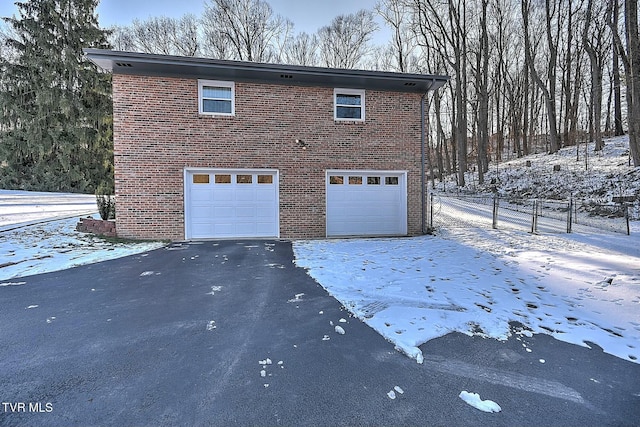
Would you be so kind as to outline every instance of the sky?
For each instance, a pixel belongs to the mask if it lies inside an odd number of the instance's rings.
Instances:
[[[105,28],[115,25],[128,25],[135,19],[144,20],[148,18],[160,16],[177,17],[190,13],[200,16],[204,10],[205,0],[106,0],[101,0],[98,6],[97,11],[101,27]],[[312,33],[322,26],[328,25],[333,18],[338,15],[353,13],[361,9],[373,9],[377,0],[267,0],[275,13],[289,19],[294,23],[296,32],[303,32]],[[10,16],[17,13],[17,9],[14,5],[14,0],[0,0],[0,16]],[[378,44],[382,44],[385,37],[381,34],[374,40]],[[383,24],[381,19],[377,16],[376,20],[382,29]]]

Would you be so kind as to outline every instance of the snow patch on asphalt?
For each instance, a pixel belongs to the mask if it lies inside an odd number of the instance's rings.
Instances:
[[[501,408],[498,404],[493,401],[489,400],[482,400],[478,393],[470,393],[466,391],[462,391],[459,396],[463,401],[477,409],[482,411],[491,413],[500,412]]]

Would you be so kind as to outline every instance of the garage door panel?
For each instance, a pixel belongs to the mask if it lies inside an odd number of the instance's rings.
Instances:
[[[274,214],[273,209],[269,206],[260,206],[256,207],[256,214],[257,218],[266,218],[267,220],[263,222],[266,222],[273,223],[275,217]]]
[[[193,191],[192,194],[192,200],[194,203],[201,202],[209,202],[212,200],[211,187],[209,187],[205,189],[198,189]]]
[[[251,218],[255,219],[257,217],[255,208],[252,206],[248,206],[250,207],[240,207],[236,208],[235,215],[239,220],[239,222],[244,218]]]
[[[187,195],[185,202],[185,233],[187,238],[278,237],[278,199],[277,172],[266,170],[212,170],[209,174],[211,184],[197,183],[193,181],[206,181],[205,172],[201,171],[185,173],[186,178],[185,191]],[[192,176],[197,173],[198,179]]]
[[[256,200],[260,202],[269,202],[271,205],[273,197],[274,189],[273,187],[265,190],[261,189],[256,192]]]
[[[255,223],[248,223],[238,222],[236,223],[235,234],[239,237],[245,237],[252,236],[256,234],[256,230],[257,228]]]
[[[235,191],[235,193],[236,201],[240,202],[244,202],[255,203],[256,201],[256,194],[255,190],[251,189],[241,188],[245,185],[241,186],[239,185]]]
[[[272,223],[267,223],[263,224],[259,223],[256,226],[256,232],[260,234],[267,234],[272,233],[274,232]]]
[[[381,171],[368,172],[346,171],[328,171],[326,178],[327,232],[327,236],[354,236],[361,235],[365,236],[382,235],[405,235],[407,228],[406,199],[406,173]],[[342,180],[335,178],[343,176]],[[337,184],[331,182],[342,182]]]
[[[212,206],[211,211],[207,217],[210,221],[211,217],[217,217],[217,222],[228,222],[230,218],[233,218],[235,211],[234,207],[230,206],[220,206],[222,207]]]
[[[208,234],[213,232],[212,228],[210,224],[194,223],[193,226],[194,233],[199,234]]]
[[[234,200],[234,195],[232,190],[226,188],[221,190],[217,185],[212,188],[212,194],[211,201],[216,202],[230,202]]]
[[[216,235],[218,237],[230,237],[234,235],[235,229],[234,224],[228,223],[216,223],[212,229],[212,233]]]
[[[198,220],[196,219],[207,218],[212,215],[211,214],[211,210],[210,206],[193,206],[191,213],[195,223]]]

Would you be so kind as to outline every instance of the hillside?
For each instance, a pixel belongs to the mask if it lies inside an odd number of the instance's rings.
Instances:
[[[449,177],[445,183],[436,183],[436,189],[440,191],[461,191],[467,193],[493,193],[494,187],[501,196],[508,199],[531,198],[566,200],[570,198],[581,199],[590,204],[604,205],[613,203],[613,198],[620,196],[635,196],[634,207],[631,211],[633,219],[640,219],[640,168],[629,167],[629,151],[628,136],[609,138],[605,142],[605,148],[599,153],[595,152],[593,143],[588,145],[586,163],[584,145],[579,146],[578,161],[575,147],[567,147],[554,154],[536,154],[496,164],[492,162],[488,173],[485,174],[485,184],[478,185],[477,173],[473,172],[466,174],[467,185],[461,189],[455,187],[455,177]],[[554,172],[554,167],[560,169]]]

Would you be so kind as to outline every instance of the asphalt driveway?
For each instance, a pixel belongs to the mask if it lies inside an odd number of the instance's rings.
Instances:
[[[422,346],[426,364],[421,365],[397,352],[380,336],[355,318],[293,262],[291,243],[276,241],[225,241],[176,244],[147,253],[58,272],[11,280],[0,285],[0,425],[121,425],[632,425],[640,418],[640,366],[598,352],[558,342],[546,336],[528,337],[526,347],[535,349],[535,356],[524,351],[521,340],[501,342],[452,334]],[[501,413],[486,414],[464,403],[457,395],[464,389],[500,403]],[[566,359],[563,371],[543,370],[539,358]],[[387,394],[398,385],[395,400]],[[335,325],[344,329],[344,335],[336,332]]]

